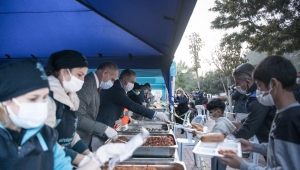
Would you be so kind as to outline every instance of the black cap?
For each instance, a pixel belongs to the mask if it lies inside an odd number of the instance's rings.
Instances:
[[[38,62],[34,61],[36,60],[26,59],[28,60],[15,61],[11,61],[8,63],[0,67],[0,102],[12,99],[13,98],[20,96],[32,91],[43,88],[49,88],[47,76],[45,73],[43,66]]]
[[[70,69],[80,67],[88,67],[88,63],[84,55],[77,51],[71,50],[62,50],[64,51],[59,51],[52,54],[51,55],[48,61],[47,68],[47,72],[48,74],[54,71],[58,71],[62,69]]]
[[[134,85],[133,89],[141,89],[141,87],[138,83],[134,83]]]

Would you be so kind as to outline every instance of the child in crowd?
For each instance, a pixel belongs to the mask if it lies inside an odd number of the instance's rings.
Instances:
[[[286,169],[286,170],[299,169],[300,143],[300,105],[296,100],[293,94],[293,87],[295,83],[296,69],[290,61],[280,56],[269,56],[264,59],[257,67],[254,71],[253,77],[258,87],[256,92],[258,101],[265,106],[269,106],[276,105],[277,111],[272,124],[268,143],[256,144],[250,142],[243,139],[240,139],[243,151],[251,151],[259,153],[267,157],[267,162],[266,167],[261,167],[258,165],[252,164],[235,155],[224,155],[224,158],[219,158],[221,162],[235,168],[239,168],[242,170],[248,170],[253,169],[257,170]]]
[[[213,133],[231,134],[236,128],[232,123],[232,122],[223,116],[225,108],[226,107],[224,102],[220,99],[218,98],[214,98],[216,99],[212,99],[206,106],[206,107],[209,112],[209,117],[213,120],[215,120],[215,124],[210,132]],[[221,163],[216,157],[213,157],[211,161],[211,169],[214,170],[224,170],[226,169],[226,165]],[[199,140],[201,136],[199,133],[196,137]],[[193,132],[193,136],[197,135],[195,134],[197,133]]]

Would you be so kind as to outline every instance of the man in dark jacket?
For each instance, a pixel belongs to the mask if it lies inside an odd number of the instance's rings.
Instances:
[[[254,68],[251,64],[247,63],[241,65],[236,68],[233,74],[235,81],[236,85],[236,89],[242,94],[247,94],[247,101],[246,106],[248,114],[248,117],[237,123],[237,122],[234,123],[238,130],[232,134],[237,138],[241,138],[248,139],[255,135],[260,143],[268,142],[268,138],[271,127],[272,122],[275,115],[276,109],[274,106],[265,106],[258,102],[256,96],[256,92],[257,86],[251,76]]]
[[[236,113],[247,113],[246,105],[247,97],[245,94],[241,94],[239,91],[235,90],[234,89],[231,93],[231,97],[233,101],[234,100],[235,101],[234,106],[233,112]]]
[[[195,92],[193,100],[195,101],[195,105],[202,105],[203,99],[204,99],[203,94],[198,87],[195,89]]]
[[[109,89],[101,90],[100,97],[100,101],[101,101],[98,115],[97,116],[96,121],[103,123],[111,127],[113,127],[116,120],[123,116],[123,112],[124,108],[126,108],[131,111],[146,117],[150,119],[156,118],[162,121],[169,121],[165,113],[156,112],[145,107],[132,101],[126,94],[127,92],[132,90],[134,86],[136,79],[136,73],[128,69],[124,69],[120,75],[119,80],[115,81],[113,86]],[[104,135],[99,137],[101,142],[107,141],[106,135]],[[92,146],[93,149],[101,146],[101,143],[97,147],[93,139]]]

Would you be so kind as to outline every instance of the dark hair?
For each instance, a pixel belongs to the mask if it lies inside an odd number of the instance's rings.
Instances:
[[[190,102],[189,105],[190,103],[191,108],[196,109],[195,106],[194,102]]]
[[[226,107],[224,102],[220,99],[219,98],[215,98],[213,99],[209,102],[208,103],[206,106],[207,110],[210,110],[208,111],[215,109],[221,109],[222,113],[224,112],[225,108]]]
[[[235,69],[233,73],[233,76],[238,78],[242,80],[244,80],[248,78],[248,79],[252,79],[252,73],[254,69],[253,65],[252,65],[248,63],[243,63],[245,64],[242,64]]]
[[[136,73],[133,71],[129,69],[126,69],[122,71],[120,75],[119,79],[122,79],[126,77],[136,76]]]
[[[272,78],[276,78],[282,84],[282,88],[288,90],[288,91],[292,91],[295,84],[295,79],[297,76],[297,72],[291,61],[288,60],[281,56],[269,56],[259,63],[253,74],[254,79],[263,82],[266,87],[268,87],[270,82]]]
[[[151,87],[149,83],[145,83],[144,86],[148,86],[150,88]]]
[[[134,83],[134,88],[133,86],[134,91],[136,89],[141,89],[141,87],[138,83]]]
[[[98,70],[107,70],[105,69],[112,70],[118,70],[118,67],[115,63],[111,62],[105,62],[101,64],[100,64],[97,69]]]
[[[199,89],[197,86],[195,89]]]

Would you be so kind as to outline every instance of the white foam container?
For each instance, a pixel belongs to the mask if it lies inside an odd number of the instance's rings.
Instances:
[[[242,157],[241,144],[241,143],[234,140],[229,140],[225,139],[224,142],[201,142],[200,140],[193,150],[193,154],[194,153],[202,157],[204,157],[211,158],[215,156],[218,157],[223,157],[223,155],[219,154],[218,151],[221,150],[230,150],[234,151],[237,155],[237,156]]]
[[[190,127],[186,127],[182,126],[183,129],[188,132],[196,131],[196,129]],[[196,132],[202,134],[200,133],[204,134],[207,133],[208,127],[207,126],[203,126],[203,132],[199,132],[199,131]]]

